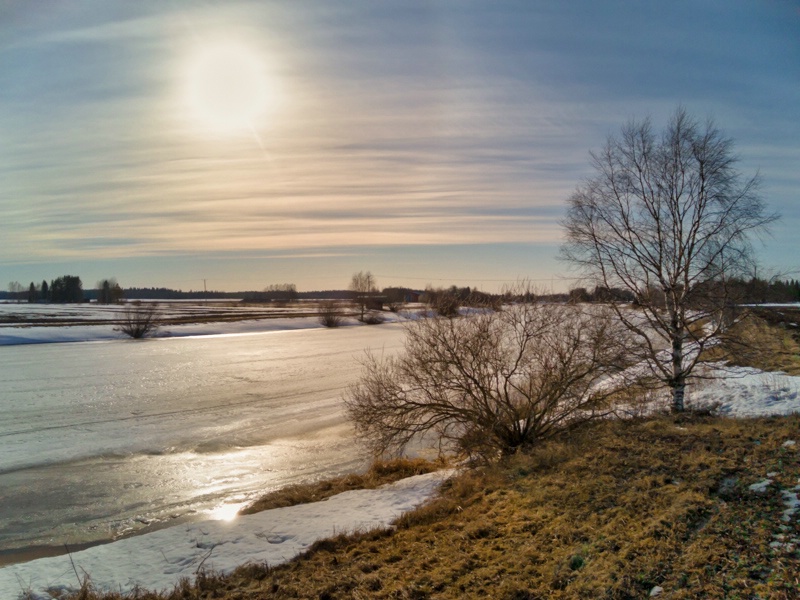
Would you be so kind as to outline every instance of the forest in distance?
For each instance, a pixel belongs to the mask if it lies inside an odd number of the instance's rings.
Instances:
[[[274,284],[257,291],[253,290],[231,292],[208,290],[185,290],[162,287],[138,287],[122,288],[113,278],[99,282],[95,288],[84,289],[79,276],[61,276],[48,284],[46,280],[37,285],[32,282],[27,288],[16,282],[9,282],[7,291],[0,290],[0,301],[36,303],[75,303],[88,302],[113,303],[125,300],[240,300],[244,302],[282,302],[300,300],[351,300],[359,293],[350,289],[298,291],[294,284]],[[735,290],[735,295],[740,302],[746,304],[787,303],[800,302],[800,281],[796,279],[766,279],[755,276],[749,279],[733,279],[727,284]],[[507,298],[509,293],[491,294],[471,288],[452,285],[446,288],[434,288],[417,289],[405,287],[386,287],[369,293],[382,298],[388,303],[400,303],[416,301],[426,302],[426,296],[445,293],[465,301],[469,298],[489,301]],[[593,288],[574,287],[565,293],[536,294],[538,298],[551,301],[596,302],[636,302],[633,294],[626,290],[597,286]]]

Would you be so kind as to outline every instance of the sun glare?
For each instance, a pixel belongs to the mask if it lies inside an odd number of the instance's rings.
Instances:
[[[224,504],[217,507],[210,511],[209,516],[211,520],[231,521],[235,519],[238,515],[239,510],[246,504],[244,503],[237,503],[233,504]]]
[[[270,101],[265,68],[256,51],[239,43],[227,42],[207,46],[193,57],[188,72],[187,101],[194,117],[206,127],[215,131],[232,133],[252,130],[256,120],[264,114]]]

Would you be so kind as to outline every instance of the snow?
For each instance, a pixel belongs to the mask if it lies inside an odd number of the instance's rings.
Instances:
[[[765,493],[768,487],[773,483],[773,479],[765,479],[761,481],[750,485],[749,490],[756,493]]]
[[[782,513],[780,519],[782,523],[777,526],[781,533],[772,534],[773,540],[769,545],[773,550],[781,550],[788,554],[794,553],[795,549],[800,543],[800,538],[787,536],[786,532],[791,530],[789,525],[797,512],[800,511],[800,498],[797,496],[800,491],[800,480],[798,480],[798,485],[790,489],[778,489],[786,508]],[[750,490],[757,493],[763,493],[772,482],[771,478],[748,487]],[[770,473],[767,477],[772,477],[778,475],[775,473]],[[761,485],[765,483],[767,481],[767,485]],[[783,447],[787,447],[784,443]]]
[[[755,368],[730,366],[723,363],[712,363],[698,366],[686,392],[686,408],[691,409],[713,408],[720,415],[744,418],[777,415],[786,415],[800,412],[800,377],[780,372],[766,372]],[[629,404],[619,407],[617,414],[623,416],[629,414],[645,415],[667,409],[671,402],[671,395],[668,389],[654,390],[642,404]],[[621,374],[599,384],[618,386],[621,382],[630,381],[650,372],[646,365],[638,363]],[[788,441],[787,445],[793,445],[794,441]]]
[[[41,559],[0,569],[0,597],[12,599],[29,592],[32,599],[51,599],[46,590],[68,590],[77,584],[76,572],[89,575],[94,585],[100,589],[128,591],[138,586],[153,590],[169,589],[184,577],[193,578],[200,568],[226,573],[245,563],[276,565],[287,561],[307,549],[314,541],[338,534],[387,527],[403,513],[417,507],[434,494],[442,481],[451,475],[451,470],[412,477],[374,490],[349,491],[319,502],[271,510],[226,521],[208,521],[159,531],[87,549],[70,555]]]
[[[782,490],[782,494],[784,503],[787,508],[782,515],[782,520],[786,522],[790,522],[792,517],[800,508],[800,499],[798,499],[798,491],[800,491],[800,486],[796,486],[793,490]]]
[[[733,367],[722,364],[708,366],[705,376],[710,378],[695,381],[689,391],[687,405],[696,407],[718,405],[718,412],[723,415],[739,417],[752,417],[793,413],[800,412],[800,377],[778,372],[765,372],[758,369],[746,367]]]

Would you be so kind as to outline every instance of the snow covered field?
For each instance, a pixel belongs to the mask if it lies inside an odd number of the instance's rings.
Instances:
[[[129,589],[137,583],[150,588],[168,588],[183,576],[192,576],[200,565],[225,571],[245,562],[283,563],[316,540],[336,532],[384,525],[430,496],[444,474],[421,476],[379,490],[352,492],[318,503],[222,521],[246,499],[275,487],[356,469],[363,464],[341,411],[341,391],[359,375],[358,358],[365,348],[394,353],[402,345],[402,329],[398,324],[321,329],[312,318],[179,326],[165,338],[138,342],[120,339],[107,325],[36,329],[37,342],[70,337],[93,342],[28,344],[0,329],[0,422],[0,549],[101,540],[170,523],[177,525],[71,554],[72,561],[102,587]],[[702,382],[690,390],[689,405],[719,404],[720,412],[740,417],[800,412],[800,378],[750,369],[720,369],[721,380]],[[0,567],[0,598],[15,598],[28,589],[44,599],[46,587],[65,588],[78,582],[69,556],[60,556]]]

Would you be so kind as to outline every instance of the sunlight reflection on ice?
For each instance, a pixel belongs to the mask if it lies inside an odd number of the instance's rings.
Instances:
[[[236,518],[240,509],[244,507],[247,503],[237,503],[233,504],[223,504],[216,507],[209,512],[209,517],[211,520],[224,521],[231,521]]]

